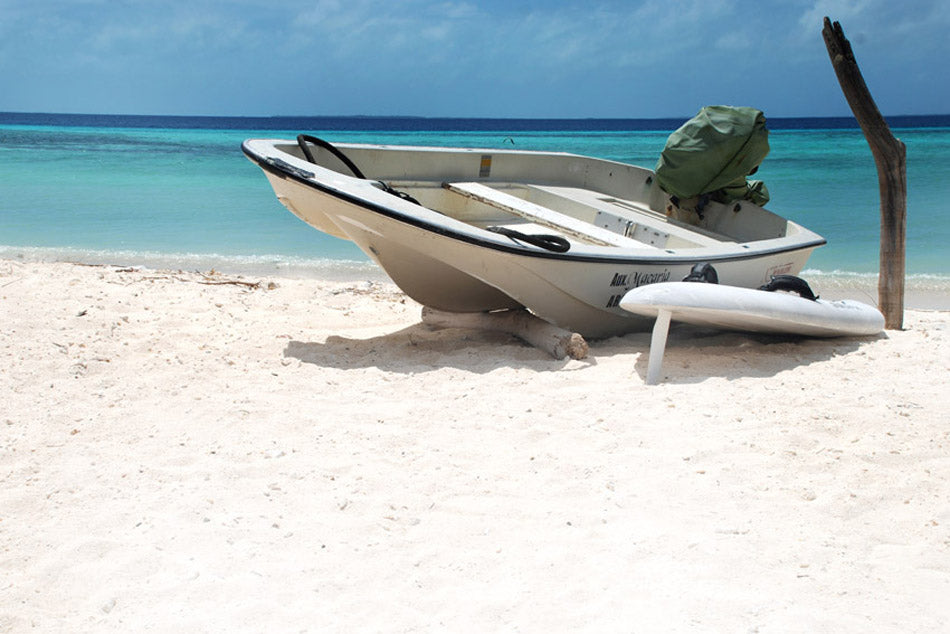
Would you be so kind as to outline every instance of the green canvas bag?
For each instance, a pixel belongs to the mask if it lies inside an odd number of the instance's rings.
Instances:
[[[699,113],[670,135],[655,169],[658,184],[667,192],[681,199],[707,195],[721,203],[745,199],[763,206],[769,199],[768,190],[761,181],[747,181],[747,176],[753,174],[769,152],[768,135],[765,115],[754,107],[708,106],[701,109]]]

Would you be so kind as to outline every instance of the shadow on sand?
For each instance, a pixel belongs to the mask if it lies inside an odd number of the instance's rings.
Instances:
[[[530,369],[541,372],[570,368],[572,372],[597,363],[597,359],[622,355],[631,356],[632,370],[645,382],[649,355],[650,333],[638,333],[591,342],[589,357],[582,361],[558,360],[510,335],[502,333],[451,328],[436,331],[421,323],[397,331],[364,339],[331,335],[323,342],[289,341],[284,351],[284,357],[326,368],[349,369],[374,367],[384,371],[400,373],[420,373],[448,367],[476,373],[486,373],[501,367]],[[662,384],[693,384],[714,376],[732,379],[748,377],[768,378],[786,371],[855,352],[865,343],[887,336],[883,333],[874,337],[816,338],[717,331],[678,324],[671,329],[665,353],[661,378]]]
[[[730,379],[774,377],[780,373],[856,352],[864,344],[886,337],[885,332],[875,336],[855,337],[819,338],[791,335],[780,335],[723,331],[696,327],[678,323],[671,328],[663,360],[660,384],[691,384],[701,382],[710,377],[718,377]],[[637,334],[616,340],[618,345],[614,352],[641,352],[635,363],[635,371],[645,383],[649,359],[650,334]]]
[[[486,373],[501,367],[532,369],[538,371],[549,371],[564,368],[571,360],[555,360],[544,351],[534,348],[515,337],[504,333],[452,328],[436,330],[420,323],[395,332],[364,339],[350,338],[332,335],[323,342],[289,341],[283,356],[322,367],[344,369],[375,367],[384,371],[400,373],[417,373],[450,367],[477,373]],[[590,358],[579,363],[589,363]]]

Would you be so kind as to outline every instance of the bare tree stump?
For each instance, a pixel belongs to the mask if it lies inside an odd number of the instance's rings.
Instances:
[[[843,92],[868,142],[877,166],[881,204],[881,241],[879,283],[879,307],[885,318],[885,329],[902,329],[904,302],[906,223],[906,146],[893,136],[885,120],[879,111],[864,81],[849,42],[845,37],[840,24],[824,17],[823,35],[830,58]]]
[[[422,322],[435,328],[464,328],[497,331],[511,334],[536,347],[547,352],[558,361],[567,357],[574,359],[585,359],[590,348],[581,335],[560,328],[522,309],[491,312],[461,313],[446,312],[423,306],[422,313]]]

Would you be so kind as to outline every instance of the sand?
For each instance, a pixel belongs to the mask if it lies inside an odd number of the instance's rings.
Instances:
[[[673,329],[660,386],[645,386],[649,333],[593,342],[589,359],[557,361],[507,335],[450,329],[434,331],[419,323],[420,307],[385,283],[258,278],[3,260],[0,271],[0,632],[362,632],[366,631],[535,632],[929,632],[950,629],[950,312],[909,310],[904,329],[865,339],[804,340]]]

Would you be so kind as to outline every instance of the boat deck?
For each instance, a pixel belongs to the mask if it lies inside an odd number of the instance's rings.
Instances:
[[[666,250],[683,248],[718,247],[734,244],[735,240],[703,228],[678,221],[635,201],[623,200],[583,188],[532,184],[488,182],[442,182],[437,190],[435,183],[399,183],[391,184],[400,189],[409,189],[424,205],[476,226],[504,226],[521,230],[555,232],[564,237],[592,245],[628,248],[654,248]]]
[[[447,190],[519,217],[546,228],[561,232],[570,237],[579,238],[590,243],[606,246],[629,247],[640,246],[638,242],[624,235],[584,221],[495,188],[476,182],[466,183],[444,183],[443,188]]]

